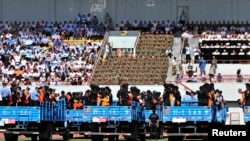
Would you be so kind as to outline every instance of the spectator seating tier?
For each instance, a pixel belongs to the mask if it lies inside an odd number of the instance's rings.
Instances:
[[[121,83],[128,83],[134,85],[145,85],[162,84],[166,78],[168,67],[168,58],[165,53],[166,49],[172,48],[173,42],[173,36],[164,34],[159,34],[155,35],[149,34],[143,34],[138,37],[138,42],[136,48],[136,56],[130,55],[124,55],[120,57],[115,55],[106,57],[108,58],[105,61],[99,60],[95,71],[93,75],[91,83],[106,85],[115,85]]]

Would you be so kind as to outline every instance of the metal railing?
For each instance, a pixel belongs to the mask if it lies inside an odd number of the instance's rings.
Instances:
[[[94,64],[93,71],[88,82],[87,81],[88,86],[92,80],[93,77],[96,69],[99,61],[100,61],[100,59],[103,54],[105,50],[105,45],[106,45],[109,34],[108,30],[105,34],[101,47],[98,53],[98,55],[97,59],[96,59]]]

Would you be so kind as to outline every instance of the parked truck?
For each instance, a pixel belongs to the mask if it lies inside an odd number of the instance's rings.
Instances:
[[[0,132],[4,133],[5,141],[18,141],[18,136],[23,135],[27,137],[31,137],[32,141],[37,141],[39,136],[40,141],[48,141],[52,139],[52,134],[58,134],[62,135],[65,141],[69,139],[69,133],[68,122],[66,118],[66,107],[65,100],[60,100],[55,103],[49,102],[41,102],[40,105],[36,107],[32,106],[0,106],[0,128],[1,128]]]
[[[69,125],[71,133],[75,133],[82,134],[85,136],[91,136],[91,141],[101,141],[104,137],[108,137],[109,141],[111,141],[118,137],[122,135],[127,140],[135,141],[140,138],[145,140],[144,136],[139,135],[144,131],[144,124],[139,123],[143,123],[142,114],[143,110],[139,103],[133,101],[131,106],[84,106],[83,109],[73,110],[69,110],[68,118],[69,120]]]
[[[227,109],[228,108],[224,105],[220,107],[214,105],[212,106],[198,106],[198,101],[182,101],[182,102],[181,106],[164,106],[163,109],[163,125],[167,135],[169,141],[183,141],[185,137],[186,138],[199,139],[207,140],[208,130],[208,126],[212,124],[220,124],[224,125],[226,121]]]

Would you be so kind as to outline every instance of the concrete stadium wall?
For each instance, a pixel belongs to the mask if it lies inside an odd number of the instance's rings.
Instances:
[[[53,21],[59,21],[70,20],[74,19],[78,13],[85,14],[85,15],[89,13],[93,15],[97,15],[102,22],[107,12],[111,15],[114,24],[116,23],[120,23],[121,20],[127,20],[132,22],[136,19],[141,20],[162,20],[179,21],[180,12],[184,9],[186,11],[189,21],[220,21],[224,20],[229,21],[235,20],[244,21],[248,20],[248,16],[250,3],[248,0],[0,0],[0,21],[38,21],[42,20]]]
[[[245,87],[244,83],[215,83],[215,88],[218,89],[222,90],[223,92],[224,99],[228,101],[238,101],[236,100],[241,98],[241,96],[237,93],[238,88],[242,88],[244,91]],[[90,89],[91,88],[87,85],[83,85],[81,86],[49,86],[52,88],[56,89],[56,92],[59,93],[63,90],[65,91],[76,92],[82,91],[84,92],[88,89]],[[136,85],[141,91],[145,91],[149,90],[154,91],[154,90],[162,93],[164,89],[165,88],[161,85]],[[200,88],[198,87],[204,84],[203,83],[182,83],[194,91],[196,91]],[[108,85],[111,89],[114,96],[114,99],[116,99],[116,95],[118,90],[120,89],[119,85]],[[179,85],[179,89],[182,95],[184,95],[186,90],[183,86]],[[27,86],[29,87],[32,89],[36,87],[35,85],[32,86]],[[22,86],[23,88],[28,87],[26,86]],[[100,85],[101,87],[106,85]],[[132,86],[131,84],[130,88]]]

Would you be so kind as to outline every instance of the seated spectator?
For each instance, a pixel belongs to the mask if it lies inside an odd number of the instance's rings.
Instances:
[[[240,53],[239,51],[238,55],[245,55],[245,52],[244,54],[243,49],[240,49]]]
[[[226,50],[222,50],[224,51],[220,54],[223,55],[228,55],[228,52]]]
[[[248,47],[245,43],[241,46],[242,49],[246,49],[250,47],[249,46]]]
[[[178,72],[175,78],[175,82],[178,83],[182,82],[181,81],[181,76],[179,72]]]
[[[220,48],[220,47],[219,43],[215,43],[217,44],[213,47],[216,48]]]
[[[214,55],[220,55],[220,53],[218,49],[217,49],[211,54]]]
[[[198,77],[197,73],[194,73],[193,77],[192,78],[193,80],[192,81],[196,83],[198,82]]]
[[[250,55],[250,50],[248,50],[248,53],[247,51],[246,55]]]
[[[194,66],[190,63],[189,63],[186,69],[186,72],[188,75],[190,79],[192,77],[194,72],[193,67]]]
[[[237,55],[237,52],[234,50],[233,50],[230,55]]]

